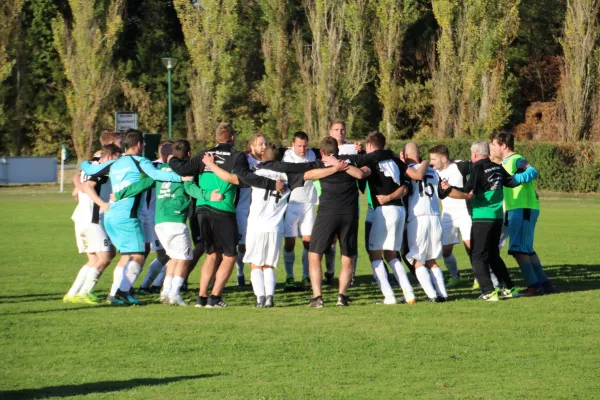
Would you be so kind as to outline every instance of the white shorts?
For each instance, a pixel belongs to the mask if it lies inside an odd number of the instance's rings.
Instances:
[[[163,250],[163,247],[159,239],[157,236],[155,230],[155,214],[140,214],[140,219],[142,227],[144,234],[144,241],[151,244],[151,251]]]
[[[471,217],[467,214],[462,214],[458,216],[454,216],[450,214],[443,214],[441,219],[442,233],[442,245],[459,244],[462,236],[462,241],[470,241],[472,222]]]
[[[160,241],[163,245],[167,255],[172,259],[179,260],[192,260],[192,245],[188,227],[185,223],[169,222],[163,222],[155,225],[156,234]]]
[[[442,256],[442,246],[441,242],[442,232],[440,220],[439,216],[421,216],[415,218],[408,222],[407,227],[407,235],[409,251],[406,257],[411,262],[416,261],[423,265],[428,260],[437,259]]]
[[[236,209],[236,217],[238,228],[239,236],[239,240],[238,244],[246,244],[246,237],[247,225],[249,213],[249,209]]]
[[[248,233],[246,245],[246,252],[243,261],[244,263],[253,264],[257,266],[271,266],[276,268],[278,264],[283,235],[278,232],[254,232],[250,231]]]
[[[310,203],[305,204],[289,204],[285,213],[284,220],[284,237],[293,237],[310,236],[314,225],[315,219],[314,205]]]
[[[79,252],[80,253],[110,252],[111,243],[107,235],[102,226],[103,225],[92,223],[80,223],[76,222],[75,225],[76,240]]]
[[[390,206],[378,206],[373,212],[373,219],[368,242],[368,246],[369,250],[383,250],[398,251],[402,249],[402,244],[405,220],[405,209],[401,206]]]

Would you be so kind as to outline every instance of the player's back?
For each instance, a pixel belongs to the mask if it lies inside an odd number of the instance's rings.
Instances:
[[[290,190],[286,189],[285,193],[280,193],[276,191],[254,187],[251,188],[252,194],[247,228],[248,232],[283,232],[283,217],[287,207]],[[256,171],[256,175],[262,176],[273,180],[277,180],[281,179],[287,182],[287,175],[283,173],[273,171],[266,169],[261,169]]]
[[[345,172],[336,172],[336,173],[320,180],[322,191],[319,201],[319,206],[318,213],[321,215],[353,215],[358,213],[358,190],[355,178]]]
[[[422,181],[412,181],[412,192],[409,197],[408,206],[408,221],[420,216],[439,216],[440,214],[438,189],[440,184],[440,178],[437,172],[429,166]],[[418,165],[413,164],[408,166],[415,169]]]
[[[112,185],[113,192],[119,191],[138,181],[143,177],[138,163],[145,158],[138,156],[124,155],[114,162],[111,166],[109,175]],[[138,196],[121,200],[115,203],[111,203],[111,207],[106,216],[110,218],[120,217],[127,218],[137,218],[138,211],[140,203],[141,194],[136,195]]]
[[[457,164],[453,161],[446,169],[438,171],[439,178],[447,182],[452,186],[458,188],[463,188],[464,186],[465,178],[459,169]],[[455,199],[448,196],[441,200],[444,214],[468,214],[468,210],[466,201],[461,199]]]

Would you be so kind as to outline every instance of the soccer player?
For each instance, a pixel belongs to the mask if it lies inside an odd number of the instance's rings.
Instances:
[[[409,251],[406,257],[414,266],[417,278],[428,298],[427,302],[444,302],[448,297],[444,281],[443,274],[436,261],[442,255],[442,233],[440,219],[439,201],[446,196],[448,191],[442,191],[440,185],[441,181],[436,171],[429,166],[421,181],[413,181],[411,193],[408,200],[407,236],[409,247]],[[403,157],[409,168],[416,168],[420,160],[418,145],[411,141],[403,147]]]
[[[239,198],[236,209],[236,216],[239,234],[238,255],[236,262],[237,270],[237,281],[240,288],[245,288],[244,263],[243,259],[246,251],[246,234],[251,197],[252,188],[242,183],[239,188]],[[254,171],[257,165],[262,161],[267,144],[266,136],[261,133],[256,133],[249,139],[249,150],[246,155],[250,169]]]
[[[405,270],[398,257],[399,252],[402,248],[403,235],[406,215],[402,198],[407,195],[411,185],[410,178],[422,180],[428,164],[423,162],[418,169],[407,169],[406,165],[396,157],[360,168],[367,173],[367,185],[372,207],[371,225],[367,240],[368,251],[375,278],[384,296],[383,304],[397,304],[396,298],[388,279],[388,275],[382,259],[383,255],[393,271],[395,277],[402,289],[405,302],[411,304],[415,302],[414,292]],[[366,153],[370,154],[385,147],[386,139],[381,132],[375,131],[368,134],[366,138]]]
[[[503,221],[502,205],[504,196],[503,191],[504,186],[515,187],[519,185],[525,176],[517,173],[512,177],[499,165],[492,162],[489,158],[489,144],[484,141],[475,141],[471,147],[471,159],[473,163],[471,175],[463,190],[453,188],[445,181],[441,186],[445,189],[452,188],[449,195],[454,198],[471,200],[472,212],[471,249],[471,260],[475,276],[481,288],[480,300],[489,301],[499,301],[500,297],[508,298],[519,297],[519,293],[512,281],[505,264],[499,253],[499,244]],[[494,289],[489,270],[490,266],[495,275],[506,286],[501,290]]]
[[[513,256],[519,265],[527,286],[526,296],[531,296],[546,293],[554,293],[555,289],[546,275],[539,258],[533,247],[535,229],[540,210],[540,204],[534,181],[538,174],[536,170],[530,165],[524,157],[514,151],[514,136],[508,132],[499,132],[493,136],[490,148],[492,154],[502,159],[502,166],[511,176],[519,172],[525,177],[520,186],[514,188],[504,187],[504,200],[508,217],[508,225],[510,242],[508,253]]]
[[[145,259],[145,244],[142,226],[138,217],[139,197],[122,200],[113,204],[105,216],[105,228],[110,239],[122,256],[114,272],[113,283],[107,300],[108,304],[117,305],[130,304],[139,306],[139,302],[129,291],[139,275]],[[141,132],[133,131],[126,135],[123,142],[126,148],[125,154],[117,160],[95,165],[86,162],[82,163],[82,170],[87,174],[93,176],[103,176],[108,172],[111,180],[113,191],[118,191],[140,180],[143,173],[153,179],[167,181],[180,182],[181,178],[176,173],[157,170],[149,159],[141,156],[144,144]]]
[[[160,289],[162,285],[162,281],[159,277],[162,271],[168,263],[169,258],[158,237],[155,228],[156,194],[155,188],[152,186],[143,193],[141,198],[139,216],[143,226],[145,240],[146,258],[150,252],[156,252],[156,258],[150,263],[147,273],[138,289],[143,292],[152,293]],[[172,152],[173,141],[168,140],[160,143],[158,149],[159,158],[152,163],[158,170],[168,159]]]
[[[282,192],[285,186],[282,181],[274,181],[253,174],[250,168],[245,154],[232,148],[235,142],[235,134],[231,125],[224,122],[217,127],[215,136],[217,144],[214,148],[201,152],[190,160],[184,160],[174,157],[168,162],[172,169],[182,175],[200,175],[200,188],[212,193],[216,188],[223,197],[223,201],[215,202],[202,198],[197,199],[196,208],[200,230],[201,240],[207,255],[202,267],[199,294],[195,307],[219,308],[228,306],[222,299],[222,292],[230,276],[237,257],[237,246],[239,238],[236,216],[237,185],[232,180],[226,181],[206,167],[202,160],[206,152],[213,153],[216,163],[229,174],[235,174],[240,181],[251,186]],[[208,286],[216,268],[216,261],[219,254],[223,255],[215,277],[215,281],[210,298],[208,296]]]
[[[63,298],[63,302],[95,304],[100,302],[93,292],[93,289],[103,271],[110,263],[114,255],[114,248],[111,244],[104,229],[104,213],[109,210],[108,200],[112,191],[110,181],[106,176],[98,178],[89,177],[81,173],[82,181],[81,187],[83,191],[78,193],[79,203],[72,217],[75,223],[75,227],[77,243],[80,253],[86,252],[88,261],[80,270],[71,288]],[[103,162],[117,159],[120,155],[121,150],[114,144],[102,146],[99,162]]]
[[[446,266],[451,275],[446,287],[451,288],[460,285],[461,281],[460,275],[456,258],[453,252],[454,245],[460,243],[461,237],[467,254],[471,253],[470,252],[471,217],[465,200],[447,197],[442,200],[443,211],[441,220],[442,232],[442,255]],[[437,172],[442,180],[448,182],[452,187],[463,188],[466,177],[470,175],[471,166],[471,162],[455,161],[450,159],[448,148],[444,145],[437,145],[429,150],[431,165]]]
[[[286,289],[295,288],[294,270],[296,237],[301,237],[303,243],[302,262],[303,269],[302,284],[306,291],[310,288],[308,265],[308,253],[315,216],[314,208],[317,202],[317,194],[312,180],[305,180],[304,185],[293,190],[290,195],[289,202],[284,218],[284,262],[286,273]],[[292,148],[285,150],[281,161],[292,163],[304,163],[316,161],[317,157],[313,149],[308,148],[308,137],[306,133],[299,131],[294,134]]]

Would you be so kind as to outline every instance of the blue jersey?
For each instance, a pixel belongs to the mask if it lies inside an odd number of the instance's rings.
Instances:
[[[108,174],[111,180],[113,192],[117,192],[139,181],[147,176],[155,180],[170,182],[181,182],[180,176],[176,173],[157,169],[150,160],[144,157],[128,155],[124,155],[118,159],[100,164],[92,164],[86,161],[82,163],[81,168],[87,176],[103,176]],[[105,218],[137,218],[142,194],[138,194],[137,196],[115,202],[111,201],[109,211],[106,213]]]

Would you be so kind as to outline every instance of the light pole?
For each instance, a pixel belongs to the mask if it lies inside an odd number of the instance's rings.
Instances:
[[[173,138],[172,137],[172,71],[175,67],[177,63],[177,59],[168,57],[166,58],[161,58],[162,62],[167,69],[168,73],[168,101],[169,123],[169,139]]]

